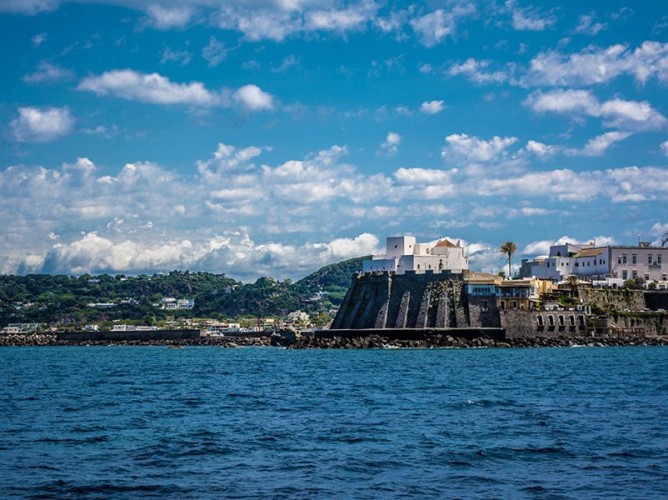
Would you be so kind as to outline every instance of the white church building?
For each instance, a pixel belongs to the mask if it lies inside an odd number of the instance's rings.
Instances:
[[[386,241],[386,253],[382,255],[375,255],[369,260],[363,261],[363,272],[367,273],[376,271],[403,274],[407,271],[413,271],[419,274],[429,271],[437,273],[443,271],[459,272],[468,269],[468,258],[465,254],[465,250],[460,241],[455,244],[446,239],[433,243],[416,243],[415,237],[407,236],[388,237]]]

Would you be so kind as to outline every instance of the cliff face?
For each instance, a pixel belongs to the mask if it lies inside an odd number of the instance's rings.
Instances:
[[[493,300],[486,302],[483,313],[481,304],[474,303],[470,305],[463,290],[462,274],[428,272],[424,274],[407,273],[400,275],[384,273],[374,273],[355,276],[332,325],[331,329],[440,328],[492,327],[499,326],[498,314]]]

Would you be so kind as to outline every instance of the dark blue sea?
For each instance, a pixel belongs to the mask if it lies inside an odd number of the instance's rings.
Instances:
[[[288,350],[273,348],[60,347],[0,348],[0,498],[430,498],[668,498],[668,347],[436,350]]]

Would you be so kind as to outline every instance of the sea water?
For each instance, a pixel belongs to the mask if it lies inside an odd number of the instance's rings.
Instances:
[[[139,497],[182,498],[452,498],[655,498],[668,497],[668,349],[664,347],[422,350],[288,350],[275,348],[39,347],[0,349],[0,498],[135,498]]]

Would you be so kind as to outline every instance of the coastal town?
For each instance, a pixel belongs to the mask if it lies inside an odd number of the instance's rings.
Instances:
[[[151,296],[155,301],[149,306],[165,315],[162,322],[123,321],[120,317],[111,322],[78,324],[61,320],[52,324],[35,322],[5,322],[0,330],[0,343],[10,345],[32,338],[67,341],[183,341],[205,338],[210,342],[220,338],[235,345],[293,345],[303,337],[309,346],[327,346],[328,342],[317,342],[314,338],[330,339],[336,337],[355,338],[376,335],[411,341],[435,334],[456,338],[486,338],[499,343],[512,339],[581,338],[648,338],[663,340],[668,333],[668,250],[665,239],[661,246],[642,241],[636,246],[562,243],[551,245],[548,256],[522,260],[513,277],[511,259],[517,248],[512,242],[503,243],[498,250],[507,258],[508,272],[488,273],[470,270],[466,249],[460,240],[443,239],[419,244],[414,236],[393,236],[386,239],[385,253],[359,259],[349,287],[335,308],[322,312],[323,290],[319,289],[294,303],[304,305],[277,315],[253,315],[244,317],[212,318],[192,316],[197,301],[192,297]],[[115,309],[140,307],[139,299],[126,297],[115,301],[86,303],[86,308],[94,309],[103,315]],[[234,302],[235,286],[227,283],[221,292]],[[104,278],[88,277],[86,286],[99,286]]]

